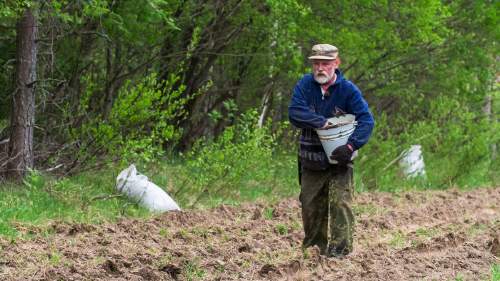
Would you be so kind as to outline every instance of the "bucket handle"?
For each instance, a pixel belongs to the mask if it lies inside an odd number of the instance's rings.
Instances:
[[[321,130],[326,130],[328,129],[340,127],[346,125],[354,124],[355,126],[357,125],[357,121],[349,121],[345,122],[342,122],[335,124],[328,123],[330,124],[326,127],[324,128],[321,128]]]

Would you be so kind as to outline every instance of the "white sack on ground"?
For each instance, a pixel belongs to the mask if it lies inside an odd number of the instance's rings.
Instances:
[[[160,212],[176,210],[180,210],[180,209],[176,202],[162,189],[152,182],[145,176],[138,173],[134,163],[121,172],[120,173],[117,178],[117,184],[116,186],[117,190],[127,195],[131,199],[137,202],[141,205],[150,210]]]
[[[400,164],[403,169],[404,174],[408,177],[426,176],[426,175],[422,152],[421,145],[412,145],[410,149],[406,151],[401,160],[400,159]]]

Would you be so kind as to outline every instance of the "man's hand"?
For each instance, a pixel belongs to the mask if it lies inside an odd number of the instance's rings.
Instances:
[[[343,165],[344,166],[348,164],[351,160],[352,155],[354,150],[351,144],[347,144],[338,147],[333,151],[330,157],[330,159],[335,160],[337,161],[339,165]]]
[[[319,129],[328,129],[332,127],[333,125],[331,122],[327,121],[326,121],[324,125]]]

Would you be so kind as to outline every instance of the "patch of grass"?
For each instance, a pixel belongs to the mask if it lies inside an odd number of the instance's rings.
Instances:
[[[273,216],[274,208],[266,208],[263,213],[265,219],[270,220],[272,220]]]
[[[212,226],[211,229],[211,231],[216,232],[214,233],[219,235],[224,233],[225,232],[223,228],[219,226]]]
[[[293,217],[291,225],[291,229],[295,231],[302,230],[302,223],[298,220],[294,218]]]
[[[353,206],[353,210],[355,214],[366,214],[372,216],[383,212],[383,208],[378,207],[373,204],[364,204],[362,205],[355,205]]]
[[[160,256],[160,258],[155,261],[154,264],[156,268],[160,269],[164,267],[165,266],[169,265],[173,260],[173,256],[172,254],[167,252],[167,253],[164,254]]]
[[[277,251],[270,252],[264,251],[259,251],[256,256],[255,259],[255,260],[265,264],[274,264],[278,256],[278,255]]]
[[[106,197],[116,193],[114,188],[115,174],[109,172],[95,172],[91,174],[82,174],[74,177],[62,179],[54,179],[34,171],[28,175],[22,184],[15,184],[9,183],[0,185],[0,229],[0,235],[14,238],[20,235],[19,227],[24,225],[29,226],[43,225],[55,220],[70,222],[76,222],[94,224],[111,221],[124,216],[143,217],[149,216],[149,212],[135,204],[130,204],[125,198],[117,197]],[[50,228],[47,233],[43,232],[38,234],[51,235]],[[27,233],[26,238],[37,233]]]
[[[191,229],[191,233],[196,236],[200,236],[198,237],[205,239],[209,236],[209,229],[201,227],[194,227]]]
[[[400,231],[398,231],[394,233],[393,232],[391,240],[389,241],[389,245],[395,248],[402,248],[406,245],[407,239],[406,235]]]
[[[288,226],[284,224],[280,223],[278,224],[277,224],[275,228],[277,233],[281,235],[287,235],[288,233]]]
[[[169,236],[169,230],[163,227],[161,229],[160,227],[159,234],[159,235],[165,238]]]
[[[439,232],[439,230],[434,228],[418,228],[415,232],[418,238],[423,239],[430,239],[436,236]]]
[[[192,235],[186,230],[185,229],[181,229],[177,232],[176,236],[182,239],[186,240],[190,240],[192,239]]]
[[[61,253],[56,250],[53,250],[49,255],[49,264],[55,266],[59,265],[61,263],[62,255]]]
[[[493,264],[491,268],[491,281],[500,281],[500,264]]]
[[[91,264],[95,266],[99,265],[103,265],[106,261],[106,258],[102,256],[96,256],[91,260]]]
[[[469,228],[466,229],[466,234],[469,236],[473,237],[488,230],[488,225],[476,222],[477,223],[472,224]]]
[[[247,260],[249,259],[244,259],[242,262],[241,267],[245,269],[249,269],[253,264],[253,261]]]
[[[186,280],[190,281],[199,280],[203,280],[204,275],[205,277],[206,272],[200,267],[198,259],[194,259],[196,260],[191,260],[186,262],[183,268],[183,270]]]

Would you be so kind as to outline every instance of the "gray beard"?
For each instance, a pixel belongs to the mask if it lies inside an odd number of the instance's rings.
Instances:
[[[330,76],[320,75],[314,75],[314,80],[320,84],[324,84],[331,80],[333,77],[333,75],[329,77]]]

